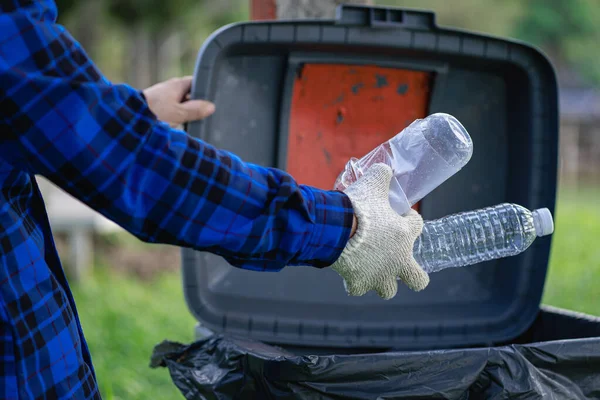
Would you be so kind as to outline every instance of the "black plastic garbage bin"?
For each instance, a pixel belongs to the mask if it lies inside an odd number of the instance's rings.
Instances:
[[[246,161],[289,170],[300,182],[331,187],[335,175],[350,156],[360,157],[415,119],[437,111],[455,115],[473,136],[474,154],[468,166],[421,201],[418,208],[426,219],[511,201],[531,209],[547,207],[554,212],[556,184],[558,139],[557,84],[552,66],[540,52],[521,43],[436,26],[433,13],[374,7],[339,6],[337,20],[252,22],[230,25],[212,34],[199,53],[192,96],[212,100],[222,112],[188,126],[188,133],[237,154]],[[581,339],[600,336],[600,322],[547,311],[539,312],[552,238],[540,238],[520,256],[435,273],[427,290],[415,293],[402,286],[393,301],[382,301],[373,293],[358,298],[346,296],[340,277],[333,271],[291,267],[275,274],[237,270],[215,255],[183,250],[183,283],[187,304],[198,321],[198,337],[209,337],[188,347],[167,343],[157,346],[152,365],[167,365],[175,382],[187,398],[457,398],[537,398],[535,393],[552,394],[557,398],[592,398],[600,393],[599,339]],[[547,342],[533,345],[516,343]]]

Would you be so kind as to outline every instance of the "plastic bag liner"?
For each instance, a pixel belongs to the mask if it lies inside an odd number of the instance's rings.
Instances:
[[[443,399],[600,399],[600,318],[545,308],[539,314],[534,324],[526,333],[512,343],[491,347],[409,352],[391,352],[343,355],[314,355],[307,349],[303,355],[255,341],[218,335],[186,345],[166,341],[156,346],[151,361],[151,367],[167,367],[175,384],[187,399]]]

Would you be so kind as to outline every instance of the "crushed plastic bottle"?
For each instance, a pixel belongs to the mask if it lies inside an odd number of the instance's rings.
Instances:
[[[414,244],[413,255],[421,267],[428,273],[436,272],[448,268],[465,266],[495,259],[517,255],[529,248],[536,238],[552,234],[554,230],[553,218],[547,207],[531,211],[517,204],[504,203],[488,208],[455,214],[431,221],[427,221],[424,225],[422,233]]]
[[[384,163],[391,167],[394,172],[394,176],[390,185],[390,203],[392,207],[398,214],[403,215],[415,204],[438,186],[464,167],[471,158],[473,151],[473,146],[471,138],[466,130],[456,118],[448,114],[436,113],[422,119],[416,120],[394,137],[376,148],[360,159],[352,158],[338,177],[334,186],[334,190],[344,190],[358,179],[373,165],[377,163]]]

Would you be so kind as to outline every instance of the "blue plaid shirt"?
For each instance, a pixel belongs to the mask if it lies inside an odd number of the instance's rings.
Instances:
[[[220,150],[157,121],[140,92],[126,85],[112,83],[103,77],[78,44],[56,21],[57,11],[52,0],[0,0],[0,389],[0,399],[84,399],[100,397],[90,357],[72,296],[55,249],[43,201],[34,178],[36,174],[42,175],[144,241],[189,247],[222,255],[234,266],[256,270],[279,270],[287,265],[329,266],[339,256],[349,237],[353,212],[345,194],[298,185],[287,173],[246,163],[234,155]]]

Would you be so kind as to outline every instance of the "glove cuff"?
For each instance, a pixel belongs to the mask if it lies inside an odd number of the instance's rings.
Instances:
[[[354,234],[348,241],[346,247],[342,253],[342,257],[346,251],[351,252],[356,248],[362,243],[364,242],[371,222],[371,216],[366,208],[362,206],[361,201],[355,198],[352,194],[347,194],[352,204],[355,216],[356,216],[357,222],[356,230]]]

